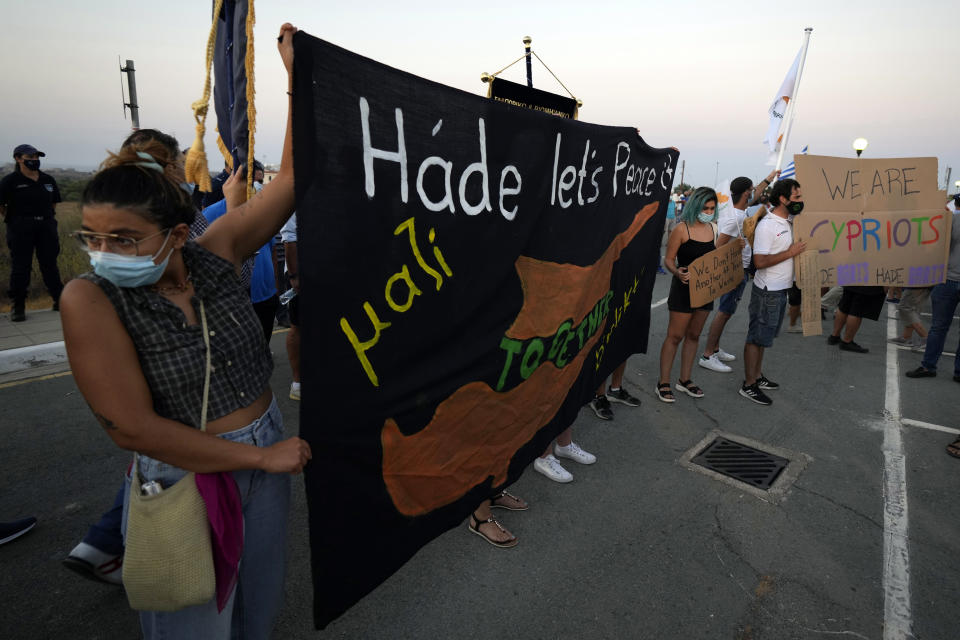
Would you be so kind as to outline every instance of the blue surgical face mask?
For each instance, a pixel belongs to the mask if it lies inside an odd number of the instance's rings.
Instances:
[[[172,230],[167,233],[163,244],[156,254],[152,256],[129,256],[100,251],[89,251],[90,261],[95,273],[121,288],[133,288],[155,284],[163,274],[168,264],[172,250],[167,255],[158,265],[154,263],[155,258],[163,251]]]
[[[716,214],[706,214],[702,212],[698,214],[698,220],[703,223],[710,223],[714,221]]]
[[[182,182],[178,184],[186,193],[192,196],[197,185],[190,183]]]

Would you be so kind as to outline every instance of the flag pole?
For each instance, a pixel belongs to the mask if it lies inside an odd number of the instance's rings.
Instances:
[[[787,112],[785,115],[785,125],[783,139],[781,142],[776,165],[776,171],[781,171],[783,158],[792,126],[793,116],[797,99],[799,87],[805,63],[806,56],[810,38],[813,28],[807,27],[804,31],[804,37],[800,61],[793,89],[792,96],[787,106]]]

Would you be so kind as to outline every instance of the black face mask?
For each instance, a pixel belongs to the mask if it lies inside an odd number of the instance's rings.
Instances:
[[[40,159],[27,159],[23,161],[23,164],[28,170],[35,171],[39,170],[40,166]]]
[[[801,201],[799,202],[791,202],[787,204],[787,209],[790,214],[794,215],[798,215],[802,212],[805,204]]]

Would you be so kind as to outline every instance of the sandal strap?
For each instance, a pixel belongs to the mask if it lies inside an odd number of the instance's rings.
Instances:
[[[484,520],[477,518],[475,514],[471,512],[471,519],[475,524],[474,528],[479,532],[479,527],[485,524],[490,523],[496,525],[502,532],[506,533],[505,529],[497,519],[492,515],[488,518]]]

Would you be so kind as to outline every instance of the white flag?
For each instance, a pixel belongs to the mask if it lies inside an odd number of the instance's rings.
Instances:
[[[793,97],[793,92],[798,72],[802,50],[798,53],[780,88],[775,97],[769,111],[770,121],[764,144],[768,145],[769,157],[766,165],[775,166],[779,152],[785,123],[785,116],[788,103]]]

